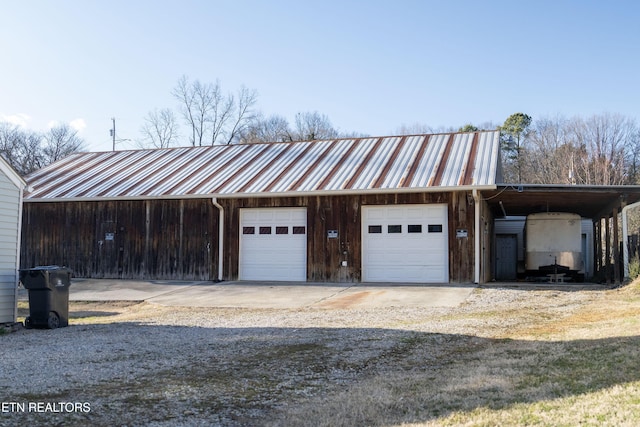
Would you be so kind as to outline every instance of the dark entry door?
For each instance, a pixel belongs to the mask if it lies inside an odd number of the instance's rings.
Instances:
[[[97,243],[98,244],[97,253],[98,255],[96,269],[97,277],[102,278],[117,278],[119,245],[118,244],[118,234],[116,228],[116,223],[113,221],[106,221],[101,224],[100,232]]]
[[[496,280],[517,280],[517,235],[513,234],[498,234],[496,237]]]

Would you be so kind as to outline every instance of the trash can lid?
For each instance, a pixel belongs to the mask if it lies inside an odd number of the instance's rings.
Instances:
[[[19,271],[26,271],[45,270],[50,270],[67,269],[67,267],[63,267],[56,265],[49,265],[47,266],[37,266],[32,268],[26,269],[22,269]]]

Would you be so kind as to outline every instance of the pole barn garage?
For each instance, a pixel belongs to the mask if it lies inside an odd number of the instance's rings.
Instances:
[[[496,189],[501,177],[498,131],[481,132],[356,138],[284,143],[269,143],[74,154],[26,177],[32,190],[25,195],[23,246],[23,266],[55,264],[69,266],[77,277],[135,279],[258,280],[330,282],[411,282],[415,283],[480,282],[491,280],[490,246],[492,214],[481,192]]]
[[[12,323],[16,321],[17,311],[17,298],[18,270],[20,250],[20,236],[22,212],[22,204],[23,190],[26,184],[23,180],[4,159],[0,156],[0,323]]]

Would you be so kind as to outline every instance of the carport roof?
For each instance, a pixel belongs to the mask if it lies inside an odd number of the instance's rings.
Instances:
[[[495,190],[483,191],[482,195],[496,217],[509,216],[522,216],[538,212],[567,212],[576,213],[586,218],[595,219],[610,215],[614,208],[620,208],[640,201],[640,186],[597,186],[575,185],[557,185],[506,184],[498,186]]]
[[[25,194],[25,201],[49,201],[209,197],[265,197],[358,193],[437,191],[453,191],[496,187],[495,183],[500,180],[499,131],[483,131],[468,133],[355,138],[300,142],[223,145],[216,146],[74,154],[27,176],[30,191]]]

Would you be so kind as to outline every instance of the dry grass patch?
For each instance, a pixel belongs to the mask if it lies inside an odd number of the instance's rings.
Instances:
[[[166,307],[145,303],[70,303],[71,326],[105,346],[93,356],[123,365],[123,375],[87,389],[82,381],[64,391],[64,398],[86,398],[97,404],[92,422],[106,425],[113,421],[135,425],[153,422],[157,425],[181,425],[378,426],[611,425],[640,425],[640,321],[640,285],[634,283],[619,290],[477,289],[463,306],[451,309],[398,308],[369,310],[343,309],[260,310]],[[122,338],[112,330],[128,331]]]
[[[385,365],[349,387],[306,402],[296,408],[288,408],[272,425],[302,426],[399,425],[455,425],[474,426],[519,425],[569,426],[578,425],[640,425],[640,369],[637,362],[640,358],[640,287],[634,284],[620,290],[596,291],[590,294],[584,303],[577,303],[561,293],[545,291],[530,293],[530,306],[522,307],[447,315],[448,319],[470,324],[478,320],[487,326],[476,335],[453,334],[447,336],[423,335],[404,348],[404,360],[420,361],[420,354],[427,354],[430,346],[437,346],[442,353],[435,363]],[[504,317],[512,319],[505,328]]]

